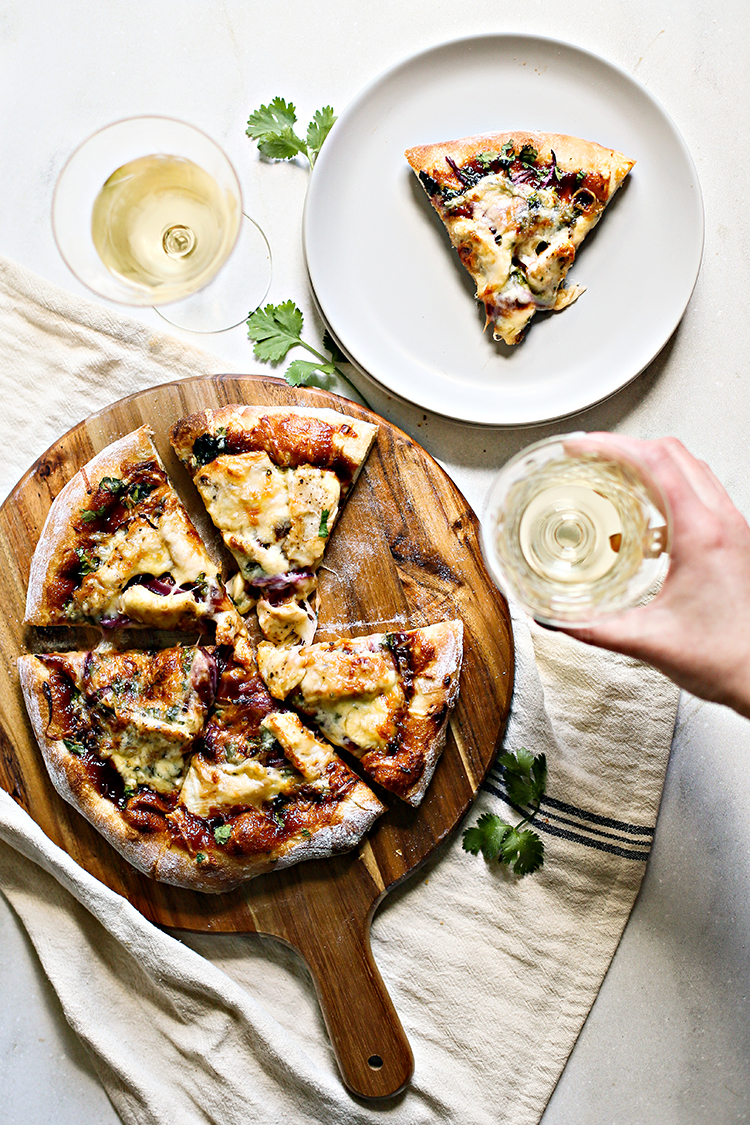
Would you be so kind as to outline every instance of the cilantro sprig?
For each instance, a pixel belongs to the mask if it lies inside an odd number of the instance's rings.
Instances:
[[[308,125],[305,139],[301,138],[293,129],[297,119],[296,106],[280,97],[276,97],[267,105],[262,105],[249,116],[246,134],[256,141],[261,154],[269,159],[290,160],[299,155],[304,156],[312,167],[328,134],[336,120],[332,107],[326,106],[316,111]]]
[[[282,361],[291,349],[300,346],[316,357],[316,361],[293,360],[283,376],[290,386],[315,386],[327,390],[332,389],[334,379],[340,379],[369,407],[363,395],[336,365],[346,359],[328,332],[324,332],[323,345],[329,353],[328,358],[301,338],[304,321],[302,312],[291,299],[281,303],[256,310],[247,320],[248,336],[254,343],[253,354],[261,361],[276,364]]]
[[[508,800],[511,805],[530,809],[521,821],[513,826],[495,814],[486,813],[479,817],[477,824],[465,830],[462,839],[463,850],[475,855],[481,853],[488,862],[496,859],[512,868],[513,872],[520,877],[540,869],[544,861],[544,845],[540,836],[532,829],[524,826],[531,823],[538,812],[541,800],[546,788],[547,774],[546,755],[534,755],[523,747],[518,752],[508,752],[500,756],[498,763],[502,766]]]

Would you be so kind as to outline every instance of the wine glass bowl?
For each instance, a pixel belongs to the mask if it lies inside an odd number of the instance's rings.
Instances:
[[[666,499],[646,467],[608,445],[606,440],[578,433],[551,437],[525,448],[505,465],[491,486],[482,520],[482,550],[490,573],[504,592],[540,621],[557,626],[581,626],[649,600],[659,590],[668,568],[672,524]]]
[[[75,150],[60,173],[53,198],[52,221],[54,236],[63,259],[79,280],[101,297],[129,305],[152,306],[179,301],[204,288],[224,266],[237,242],[243,216],[242,193],[235,170],[221,148],[200,129],[170,118],[146,116],[121,120],[98,131]]]

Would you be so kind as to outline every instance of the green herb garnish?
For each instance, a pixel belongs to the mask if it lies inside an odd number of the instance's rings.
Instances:
[[[67,738],[63,738],[62,741],[68,751],[77,756],[82,756],[85,752],[85,746],[80,742]]]
[[[324,509],[322,510],[318,533],[318,537],[326,539],[329,533],[328,527],[329,509]]]
[[[296,360],[292,362],[285,372],[285,381],[292,386],[315,386],[331,390],[332,378],[341,379],[368,407],[364,396],[335,364],[343,358],[328,332],[324,337],[324,345],[332,353],[329,359],[301,339],[303,324],[303,314],[293,301],[289,300],[277,305],[268,305],[263,309],[256,310],[247,320],[248,336],[254,343],[253,353],[259,360],[273,364],[279,363],[293,347],[302,347],[315,356],[318,362]]]
[[[207,861],[207,857],[205,853],[201,852],[196,852],[196,862],[201,865]]]
[[[526,166],[534,166],[538,156],[538,151],[530,145],[524,145],[518,156],[519,161]]]
[[[249,116],[246,131],[247,135],[257,141],[259,150],[267,159],[290,160],[299,155],[306,157],[312,167],[328,134],[337,119],[330,105],[317,110],[308,126],[306,136],[304,140],[295,133],[294,128],[297,118],[295,105],[277,96],[267,105],[262,105]]]
[[[150,494],[156,488],[156,484],[152,482],[136,482],[127,489],[127,494],[125,500],[125,507],[131,508]]]
[[[223,845],[227,843],[231,835],[232,829],[230,825],[225,824],[214,828],[214,838],[217,844]]]
[[[498,759],[503,771],[509,803],[520,807],[532,806],[526,816],[514,826],[496,815],[487,813],[481,815],[476,825],[464,831],[462,841],[463,850],[475,855],[481,853],[488,862],[496,858],[501,862],[510,866],[516,875],[521,876],[532,873],[540,868],[544,861],[544,844],[537,832],[523,826],[532,822],[539,809],[541,799],[546,787],[547,773],[546,758],[544,754],[536,756],[523,748],[516,753],[505,753]]]
[[[97,557],[90,554],[86,549],[78,547],[74,549],[79,561],[79,565],[78,569],[79,573],[82,577],[94,572],[99,568],[100,561]]]
[[[496,161],[500,159],[500,153],[491,150],[480,152],[475,159],[479,162],[482,167],[487,167]]]
[[[120,495],[125,489],[125,484],[121,479],[107,476],[100,481],[99,487],[107,491],[116,496]]]
[[[107,510],[106,505],[96,509],[82,509],[80,512],[81,519],[86,523],[92,522],[105,514]]]

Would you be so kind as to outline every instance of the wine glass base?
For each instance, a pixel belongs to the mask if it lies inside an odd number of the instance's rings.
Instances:
[[[163,319],[175,327],[197,333],[215,333],[230,330],[245,322],[250,314],[260,306],[269,291],[272,277],[272,257],[269,243],[263,231],[253,219],[243,214],[238,241],[230,257],[213,281],[198,292],[182,300],[154,308]]]

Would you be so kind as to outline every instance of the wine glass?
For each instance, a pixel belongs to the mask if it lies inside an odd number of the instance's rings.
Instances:
[[[271,258],[267,240],[257,224],[243,213],[242,194],[236,172],[222,149],[200,129],[169,117],[145,116],[122,120],[100,130],[78,147],[64,166],[55,189],[52,210],[53,231],[60,253],[74,274],[98,295],[127,305],[153,306],[170,324],[200,332],[222,331],[242,323],[262,302],[270,286]]]
[[[644,466],[608,446],[606,441],[580,432],[547,438],[524,449],[504,466],[490,488],[481,525],[483,555],[496,583],[539,621],[556,626],[581,626],[649,600],[659,590],[668,570],[672,522],[666,498]]]

